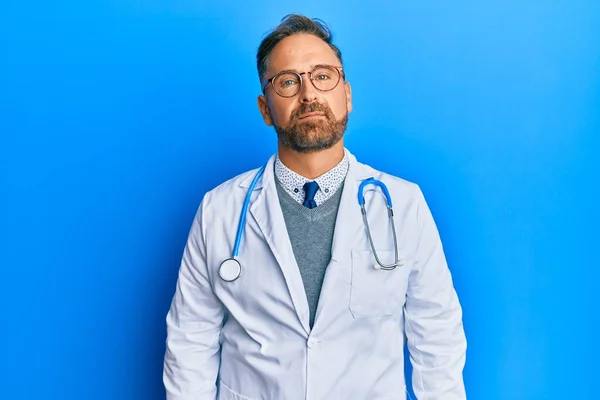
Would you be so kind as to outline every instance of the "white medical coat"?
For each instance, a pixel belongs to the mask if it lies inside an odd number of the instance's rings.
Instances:
[[[309,309],[302,280],[289,239],[276,188],[272,156],[253,193],[238,257],[243,269],[240,278],[233,282],[222,282],[218,272],[221,261],[230,258],[246,193],[257,170],[247,172],[222,184],[205,195],[192,225],[180,268],[176,290],[167,319],[167,337],[163,376],[168,400],[352,400],[406,399],[403,351],[406,337],[413,367],[412,387],[419,400],[453,400],[466,398],[462,375],[466,350],[461,310],[434,221],[418,186],[360,163],[348,151],[350,166],[343,189],[332,246],[332,258],[327,268],[313,327],[309,328]],[[405,264],[391,271],[375,270],[356,195],[359,184],[371,176],[386,183],[392,197],[400,255]],[[384,195],[370,184],[364,192],[374,243],[383,263],[394,262],[394,247]]]

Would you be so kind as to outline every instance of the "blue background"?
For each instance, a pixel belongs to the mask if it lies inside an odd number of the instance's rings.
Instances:
[[[276,148],[275,133],[264,125],[255,104],[259,89],[254,57],[262,35],[288,13],[299,12],[328,21],[343,52],[347,76],[353,87],[354,103],[346,144],[362,161],[420,184],[436,217],[461,301],[469,344],[465,378],[469,399],[595,399],[598,378],[597,309],[594,296],[599,277],[598,228],[600,221],[598,188],[600,108],[600,2],[594,0],[341,2],[337,1],[273,2],[261,6],[250,2],[154,1],[1,1],[0,6],[0,86],[1,326],[0,399],[163,399],[162,376],[166,313],[174,290],[181,254],[195,210],[204,192],[242,171],[261,165]]]

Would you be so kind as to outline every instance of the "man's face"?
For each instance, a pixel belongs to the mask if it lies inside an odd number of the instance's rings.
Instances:
[[[345,132],[348,114],[352,109],[350,85],[341,78],[337,86],[332,90],[324,92],[317,89],[310,80],[308,72],[318,65],[328,65],[341,67],[340,61],[327,43],[312,35],[300,34],[284,38],[273,50],[269,56],[267,69],[262,83],[264,85],[269,78],[282,71],[293,71],[302,74],[302,85],[298,93],[291,97],[283,97],[277,94],[271,84],[267,85],[264,96],[259,96],[258,104],[266,124],[274,127],[282,144],[295,151],[306,153],[330,148],[341,140]]]

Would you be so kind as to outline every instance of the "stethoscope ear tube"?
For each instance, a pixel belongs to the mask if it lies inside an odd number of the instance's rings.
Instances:
[[[373,184],[379,186],[382,190],[384,194],[386,199],[386,203],[389,209],[393,208],[391,196],[387,187],[384,183],[371,177],[363,181],[360,185],[358,191],[358,202],[360,206],[365,206],[364,192],[364,188],[366,185]]]
[[[389,271],[394,269],[398,266],[402,266],[403,262],[399,258],[399,253],[398,244],[394,220],[394,216],[391,197],[389,191],[384,183],[373,178],[368,178],[360,184],[358,192],[358,200],[361,210],[362,217],[366,233],[371,249],[376,261],[374,265],[374,269],[379,270],[379,269]],[[390,223],[394,242],[395,254],[395,262],[391,264],[384,264],[380,259],[375,248],[367,216],[367,212],[365,206],[364,187],[369,184],[373,184],[379,186],[382,190],[385,196],[388,212],[388,216]]]
[[[242,209],[238,225],[235,241],[234,247],[232,253],[232,258],[234,259],[238,257],[241,240],[243,235],[243,231],[245,226],[246,217],[249,206],[252,193],[258,181],[263,174],[266,166],[262,166],[258,171],[255,176],[246,194],[245,200]]]

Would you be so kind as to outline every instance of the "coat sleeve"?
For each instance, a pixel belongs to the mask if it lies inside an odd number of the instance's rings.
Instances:
[[[462,311],[446,261],[438,231],[429,208],[420,189],[417,187],[417,228],[418,241],[416,249],[415,267],[411,273],[404,310],[405,316],[405,328],[411,363],[413,367],[412,382],[414,392],[419,400],[452,400],[467,399],[462,375],[466,357],[466,340],[462,320]]]
[[[212,290],[207,270],[204,217],[203,219],[206,197],[200,206],[192,225],[182,258],[176,288],[166,320],[167,328],[166,350],[164,359],[163,380],[165,387],[167,400],[216,400],[216,383],[220,362],[220,346],[219,341],[224,315],[223,306]]]

